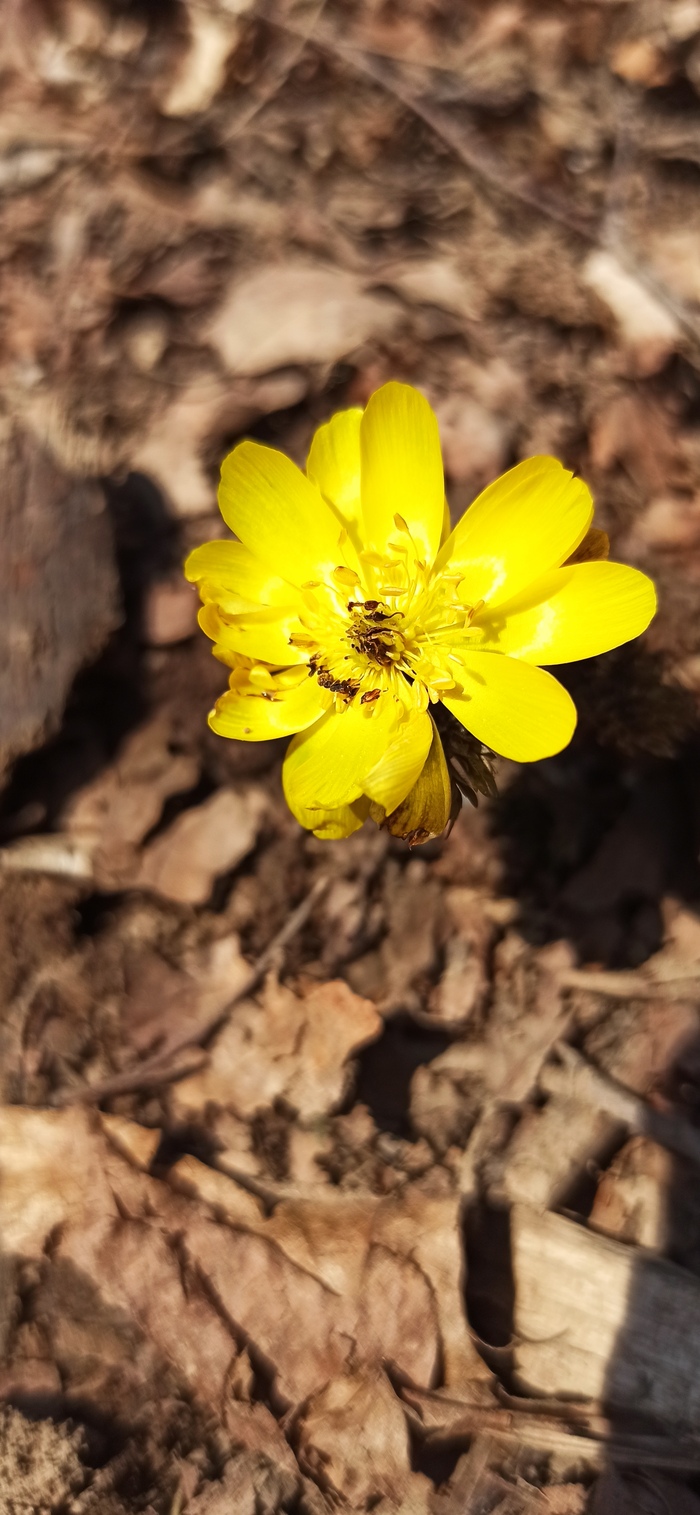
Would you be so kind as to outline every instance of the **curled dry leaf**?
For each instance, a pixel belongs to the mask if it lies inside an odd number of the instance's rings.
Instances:
[[[32,1256],[41,1252],[46,1237],[64,1224],[71,1215],[82,1216],[89,1202],[94,1215],[114,1215],[112,1196],[101,1159],[102,1147],[94,1132],[94,1124],[83,1110],[77,1109],[62,1112],[3,1105],[0,1109],[0,1243],[3,1253]]]
[[[232,388],[231,381],[214,372],[199,374],[173,396],[164,397],[164,404],[147,432],[138,442],[131,460],[133,466],[153,478],[176,515],[184,518],[206,515],[215,509],[216,491],[206,466],[210,440],[242,431],[261,414],[298,403],[307,391],[306,375],[298,370],[287,370],[252,383],[242,393]],[[223,443],[216,442],[219,452],[223,451]]]
[[[535,952],[513,930],[499,943],[494,955],[495,979],[494,999],[482,1038],[455,1042],[429,1064],[418,1068],[411,1083],[411,1114],[414,1126],[441,1150],[466,1139],[481,1108],[495,1102],[520,1104],[534,1091],[542,1064],[556,1041],[564,1035],[571,1016],[565,993],[565,978],[573,963],[573,952],[566,942],[556,942]]]
[[[141,1171],[154,1137],[122,1119],[93,1117],[78,1109],[52,1113],[7,1106],[0,1114],[0,1230],[6,1255],[36,1259],[42,1283],[37,1302],[50,1364],[58,1364],[65,1403],[109,1400],[126,1419],[160,1385],[166,1394],[188,1393],[217,1418],[233,1442],[295,1471],[292,1454],[268,1408],[243,1402],[251,1381],[250,1358],[263,1369],[276,1407],[294,1407],[323,1392],[324,1386],[358,1372],[381,1384],[381,1402],[394,1392],[377,1375],[388,1365],[403,1381],[427,1389],[441,1376],[455,1388],[482,1386],[489,1377],[469,1338],[462,1305],[463,1267],[458,1199],[432,1199],[413,1189],[389,1199],[324,1190],[324,1199],[280,1203],[269,1217],[258,1200],[232,1180],[187,1157],[173,1168],[169,1185]],[[20,1382],[27,1365],[18,1345],[10,1350],[11,1365]],[[388,1411],[390,1427],[404,1423],[398,1402]],[[242,1398],[232,1399],[228,1386],[235,1383]]]
[[[298,1476],[272,1467],[265,1457],[245,1454],[232,1457],[227,1463],[219,1480],[209,1481],[195,1497],[187,1502],[187,1515],[235,1515],[257,1515],[260,1510],[276,1510],[284,1507],[296,1497],[299,1481]]]
[[[232,870],[254,847],[268,807],[266,798],[261,790],[250,788],[244,794],[221,788],[206,801],[183,812],[162,835],[155,838],[145,850],[135,882],[179,903],[195,905],[206,903],[217,877]]]
[[[561,1094],[552,1095],[544,1107],[528,1108],[517,1126],[504,1155],[500,1176],[490,1187],[492,1200],[498,1195],[509,1202],[518,1201],[542,1208],[561,1206],[587,1170],[590,1163],[600,1161],[620,1131],[619,1125],[612,1117],[588,1103]]]
[[[355,1372],[332,1380],[310,1399],[303,1409],[298,1422],[300,1464],[324,1489],[348,1501],[355,1508],[366,1508],[383,1495],[397,1498],[411,1479],[408,1431],[404,1413],[384,1373]]]
[[[355,994],[342,980],[334,980],[299,996],[271,977],[267,981],[259,1003],[248,1001],[240,1005],[214,1043],[208,1068],[175,1086],[171,1095],[174,1113],[183,1120],[202,1116],[208,1106],[230,1111],[245,1119],[282,1097],[306,1121],[335,1109],[342,1099],[348,1083],[347,1059],[379,1035],[382,1023],[372,1002]]]
[[[436,1019],[448,1025],[464,1023],[482,1009],[489,987],[487,957],[498,927],[487,909],[488,902],[481,891],[461,886],[446,890],[445,899],[451,931],[446,946],[445,963],[440,980],[431,996],[430,1008]]]
[[[127,993],[122,1009],[122,1025],[125,1038],[140,1054],[156,1050],[163,1054],[187,1035],[196,1038],[198,1028],[205,1026],[234,998],[249,975],[250,967],[241,953],[238,936],[234,933],[213,943],[208,950],[193,957],[184,970],[175,969],[158,954],[148,951],[127,972]]]
[[[158,823],[166,798],[194,787],[199,776],[198,758],[172,750],[172,723],[167,715],[161,714],[151,719],[126,739],[116,759],[91,782],[81,788],[66,808],[61,818],[63,829],[74,842],[82,845],[90,852],[96,885],[103,889],[122,887],[132,882],[138,867],[137,850],[144,837]]]
[[[606,307],[616,325],[621,343],[629,352],[632,371],[639,376],[647,376],[659,371],[672,353],[681,345],[683,338],[682,327],[667,305],[661,302],[642,281],[610,251],[597,250],[589,255],[582,272],[583,281]]]
[[[328,265],[286,259],[283,263],[255,268],[236,281],[211,321],[209,336],[229,373],[253,375],[297,364],[335,362],[370,339],[389,335],[401,319],[398,304],[365,292],[356,274]]]
[[[461,1295],[463,1266],[457,1199],[431,1199],[410,1188],[400,1197],[388,1199],[324,1191],[323,1198],[280,1202],[269,1219],[246,1217],[246,1235],[235,1228],[242,1223],[233,1185],[229,1202],[221,1185],[213,1186],[209,1172],[191,1158],[183,1178],[189,1193],[199,1192],[220,1216],[228,1215],[230,1230],[204,1221],[187,1232],[186,1248],[207,1276],[223,1307],[275,1372],[275,1392],[284,1404],[296,1404],[333,1377],[343,1373],[354,1356],[376,1366],[387,1362],[407,1381],[429,1387],[440,1371],[452,1386],[481,1383],[490,1378],[473,1346],[466,1327]],[[172,1172],[172,1182],[183,1185],[182,1163]],[[289,1332],[289,1319],[294,1320],[299,1330]]]
[[[633,1242],[655,1251],[663,1251],[668,1239],[668,1192],[672,1184],[675,1161],[672,1155],[645,1137],[634,1137],[624,1146],[600,1181],[591,1213],[592,1224],[598,1229],[627,1242]]]
[[[697,1009],[693,1004],[666,1000],[660,987],[659,998],[645,1001],[630,1000],[616,1008],[611,1015],[590,1031],[584,1043],[585,1052],[595,1064],[618,1082],[642,1095],[665,1084],[674,1065],[697,1037],[698,1021]]]

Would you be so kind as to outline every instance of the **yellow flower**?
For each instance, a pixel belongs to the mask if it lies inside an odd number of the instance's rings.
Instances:
[[[576,710],[569,694],[543,666],[592,657],[638,636],[652,619],[656,601],[652,581],[633,568],[602,560],[568,562],[589,534],[594,506],[587,486],[550,457],[523,461],[483,491],[450,533],[437,421],[425,397],[408,385],[391,382],[374,392],[366,408],[341,411],[315,433],[304,474],[282,453],[248,440],[237,446],[222,465],[219,501],[224,520],[239,540],[209,542],[190,553],[184,572],[200,587],[202,628],[214,643],[214,654],[231,668],[230,686],[208,718],[214,731],[229,738],[256,741],[294,734],[284,761],[283,784],[289,807],[304,826],[327,839],[350,835],[369,813],[415,841],[441,831],[449,816],[452,786],[433,714],[441,704],[480,744],[520,762],[544,758],[566,747],[575,729]],[[595,558],[603,533],[590,533]]]

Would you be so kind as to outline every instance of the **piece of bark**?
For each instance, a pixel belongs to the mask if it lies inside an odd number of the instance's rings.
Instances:
[[[643,1515],[677,1515],[700,1515],[700,1500],[685,1487],[659,1474],[645,1472],[640,1476],[630,1473],[624,1476],[610,1468],[597,1480],[589,1509],[590,1515]]]
[[[118,589],[111,534],[102,489],[95,483],[72,479],[30,435],[8,428],[0,437],[0,460],[3,482],[0,504],[0,536],[3,545],[0,573],[0,778],[12,759],[36,746],[57,728],[74,676],[84,664],[95,658],[118,621]]]
[[[679,1267],[596,1234],[560,1216],[539,1213],[518,1204],[512,1212],[512,1240],[515,1283],[516,1376],[528,1391],[540,1395],[600,1400],[668,1424],[677,1432],[697,1432],[700,1427],[700,1394],[696,1367],[700,1352],[700,1282]]]

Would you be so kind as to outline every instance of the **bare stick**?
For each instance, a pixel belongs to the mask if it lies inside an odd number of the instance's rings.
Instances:
[[[114,1076],[93,1085],[61,1091],[55,1096],[53,1104],[63,1106],[78,1103],[98,1103],[102,1100],[120,1094],[157,1086],[179,1079],[194,1070],[192,1059],[181,1056],[189,1050],[202,1047],[223,1024],[237,1003],[250,994],[258,987],[268,969],[278,961],[286,947],[306,923],[314,907],[328,886],[329,877],[323,874],[315,882],[307,895],[290,915],[282,927],[261,954],[224,1008],[192,1030],[170,1043],[157,1054]]]

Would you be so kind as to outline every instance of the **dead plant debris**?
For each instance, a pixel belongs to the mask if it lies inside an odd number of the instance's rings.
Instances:
[[[0,1513],[12,1515],[321,1515],[346,1509],[390,1515],[692,1515],[700,1509],[699,1293],[700,695],[700,6],[692,0],[453,6],[420,0],[165,0],[157,6],[85,0],[6,6],[0,86],[0,449],[4,462],[0,796]],[[566,754],[527,772],[501,763],[499,790],[415,858],[378,830],[329,845],[302,834],[280,800],[278,747],[218,741],[205,722],[222,674],[195,633],[195,603],[179,572],[186,550],[215,534],[215,476],[227,447],[249,433],[303,460],[314,426],[393,376],[420,384],[439,415],[453,515],[492,477],[528,454],[551,451],[590,481],[612,553],[645,567],[659,584],[660,612],[643,646],[567,673],[580,710],[579,736]]]

